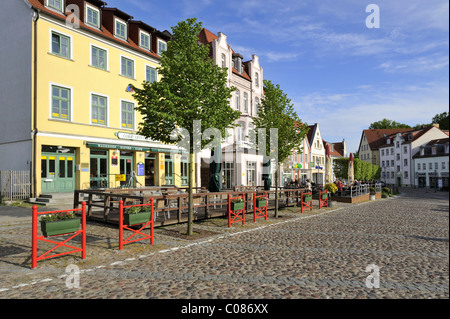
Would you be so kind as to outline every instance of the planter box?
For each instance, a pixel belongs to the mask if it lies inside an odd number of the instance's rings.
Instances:
[[[303,198],[303,202],[310,202],[312,200],[312,196],[310,195],[304,195]]]
[[[265,207],[266,205],[266,200],[264,199],[257,199],[256,202],[256,207]]]
[[[239,202],[235,203],[231,202],[231,210],[235,211],[236,210],[242,210],[244,207],[244,202]]]
[[[374,193],[373,195],[369,195],[370,200],[376,200],[376,196]]]
[[[123,218],[123,224],[126,225],[132,225],[146,223],[150,220],[151,214],[151,212],[140,212],[142,213],[130,214],[124,213]]]
[[[55,221],[41,221],[41,231],[45,237],[54,236],[71,233],[78,231],[80,229],[81,219],[76,217],[75,219],[71,219]]]
[[[324,200],[328,198],[328,194],[321,194],[321,199]]]

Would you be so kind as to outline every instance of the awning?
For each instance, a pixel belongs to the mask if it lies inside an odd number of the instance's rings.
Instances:
[[[146,147],[127,145],[112,144],[102,143],[87,143],[87,147],[92,148],[114,149],[122,150],[137,151],[150,151],[150,147]]]

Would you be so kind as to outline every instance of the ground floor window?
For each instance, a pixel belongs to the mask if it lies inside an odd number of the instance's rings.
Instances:
[[[96,188],[108,188],[108,173],[109,169],[108,162],[108,151],[104,150],[90,149],[90,187],[95,189]]]
[[[171,154],[166,154],[165,157],[165,185],[174,185],[174,173],[173,158]]]
[[[222,174],[223,184],[225,189],[232,189],[234,185],[234,163],[230,162],[224,162],[223,165],[223,169]]]
[[[247,162],[247,186],[256,186],[256,162]]]
[[[183,186],[187,186],[189,182],[189,163],[188,156],[181,156],[181,185]]]

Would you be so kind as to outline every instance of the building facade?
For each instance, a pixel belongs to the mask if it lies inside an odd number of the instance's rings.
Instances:
[[[393,134],[385,137],[385,143],[379,146],[380,156],[381,179],[388,184],[411,187],[412,186],[417,186],[415,176],[416,172],[416,168],[413,161],[413,157],[418,151],[420,147],[426,144],[430,141],[439,138],[444,138],[449,136],[435,126],[430,126],[432,127],[415,130]]]
[[[32,183],[35,197],[42,193],[71,192],[75,189],[102,188],[115,188],[131,182],[140,186],[187,185],[187,158],[177,148],[146,139],[142,136],[137,135],[138,126],[143,117],[133,109],[137,106],[128,87],[158,80],[157,68],[160,64],[160,53],[167,48],[170,35],[167,31],[162,32],[132,17],[119,9],[106,7],[106,3],[98,0],[17,0],[0,2],[0,11],[11,13],[3,17],[1,23],[3,46],[1,59],[7,66],[2,77],[0,110],[7,115],[0,118],[0,170],[31,170],[33,178]],[[18,26],[19,33],[7,32],[9,23]],[[71,7],[78,11],[74,21]]]
[[[414,177],[416,186],[420,188],[429,188],[449,190],[449,137],[441,139],[436,139],[431,141],[425,145],[420,146],[419,151],[413,155],[413,159],[415,170],[416,171]]]
[[[222,149],[222,188],[231,189],[235,186],[263,186],[263,156],[256,154],[249,143],[248,136],[253,127],[252,118],[256,116],[258,106],[263,96],[263,71],[257,55],[252,55],[252,60],[244,61],[242,55],[236,52],[229,46],[226,35],[220,31],[217,35],[204,28],[199,35],[200,42],[210,46],[210,56],[216,65],[228,69],[227,86],[236,88],[232,95],[229,106],[241,112],[240,118],[236,121],[237,127],[228,131],[228,137],[223,138]],[[202,187],[207,187],[209,179],[209,162],[204,160],[210,157],[210,150],[205,150],[198,154],[197,163],[201,163],[201,169],[196,173]],[[273,163],[272,172],[275,167]]]
[[[380,145],[384,144],[386,136],[394,134],[401,132],[406,132],[411,129],[366,129],[368,130],[363,130],[360,141],[360,144],[358,150],[358,158],[361,160],[374,165],[380,166],[380,154],[379,149]]]
[[[318,122],[313,125],[308,126],[309,130],[307,134],[307,138],[309,142],[310,146],[310,160],[309,169],[310,173],[311,181],[317,184],[324,185],[325,183],[325,148],[320,130]]]

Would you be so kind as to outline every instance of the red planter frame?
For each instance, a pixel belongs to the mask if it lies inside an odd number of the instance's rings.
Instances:
[[[141,204],[137,205],[123,206],[123,202],[122,199],[119,203],[119,250],[123,250],[123,245],[142,240],[149,239],[152,246],[154,243],[154,200],[152,197],[149,204]],[[150,219],[147,223],[135,224],[138,225],[144,225],[137,230],[129,227],[134,225],[123,225],[123,213],[125,208],[138,207],[142,207],[144,206],[151,206],[151,210]],[[124,229],[133,232],[133,234],[127,238],[128,239],[123,240],[123,235]],[[150,235],[142,233],[143,230],[150,225]],[[138,234],[143,236],[142,238],[138,238],[131,240],[134,236],[138,235]]]
[[[37,261],[56,257],[70,254],[80,252],[82,253],[82,259],[86,259],[86,202],[82,202],[82,209],[77,209],[65,210],[46,212],[37,212],[39,206],[35,205],[32,207],[32,263],[31,267],[36,269],[37,265]],[[46,237],[44,236],[37,236],[38,215],[42,215],[62,213],[71,212],[77,212],[81,211],[82,215],[82,220],[81,229],[76,232],[71,236],[62,242],[54,241],[47,238],[51,238],[66,235],[68,234],[64,234]],[[37,246],[38,240],[48,242],[56,245],[56,246],[40,256],[37,256]],[[65,244],[74,238],[79,235],[83,236],[82,237],[81,244],[81,248]],[[59,247],[66,247],[74,250],[71,251],[57,254],[47,255]]]
[[[256,195],[256,192],[253,196],[254,202],[254,221],[255,223],[257,218],[261,218],[264,217],[266,221],[267,219],[267,207],[268,205],[267,192],[265,192],[264,195]],[[266,202],[266,205],[263,207],[257,207],[256,202],[258,198],[260,199],[264,198]]]
[[[245,198],[245,194],[242,194],[242,197],[233,197],[232,198],[230,194],[228,194],[228,227],[230,228],[232,223],[241,222],[242,220],[242,225],[245,225],[245,205],[246,207]],[[233,200],[234,199],[242,199],[244,202],[244,206],[242,210],[237,210],[235,211],[231,210],[231,200]]]
[[[310,208],[311,212],[313,209],[312,192],[313,191],[303,193],[302,190],[300,195],[301,203],[301,212],[302,214],[304,210]],[[311,196],[311,201],[307,202],[304,202],[303,199],[303,195],[305,195],[308,194]]]
[[[328,190],[325,190],[325,192],[323,192],[319,190],[319,210],[322,207],[328,207],[329,202],[329,198],[327,195],[327,198],[323,200],[322,199],[322,194],[326,193],[328,196]]]

